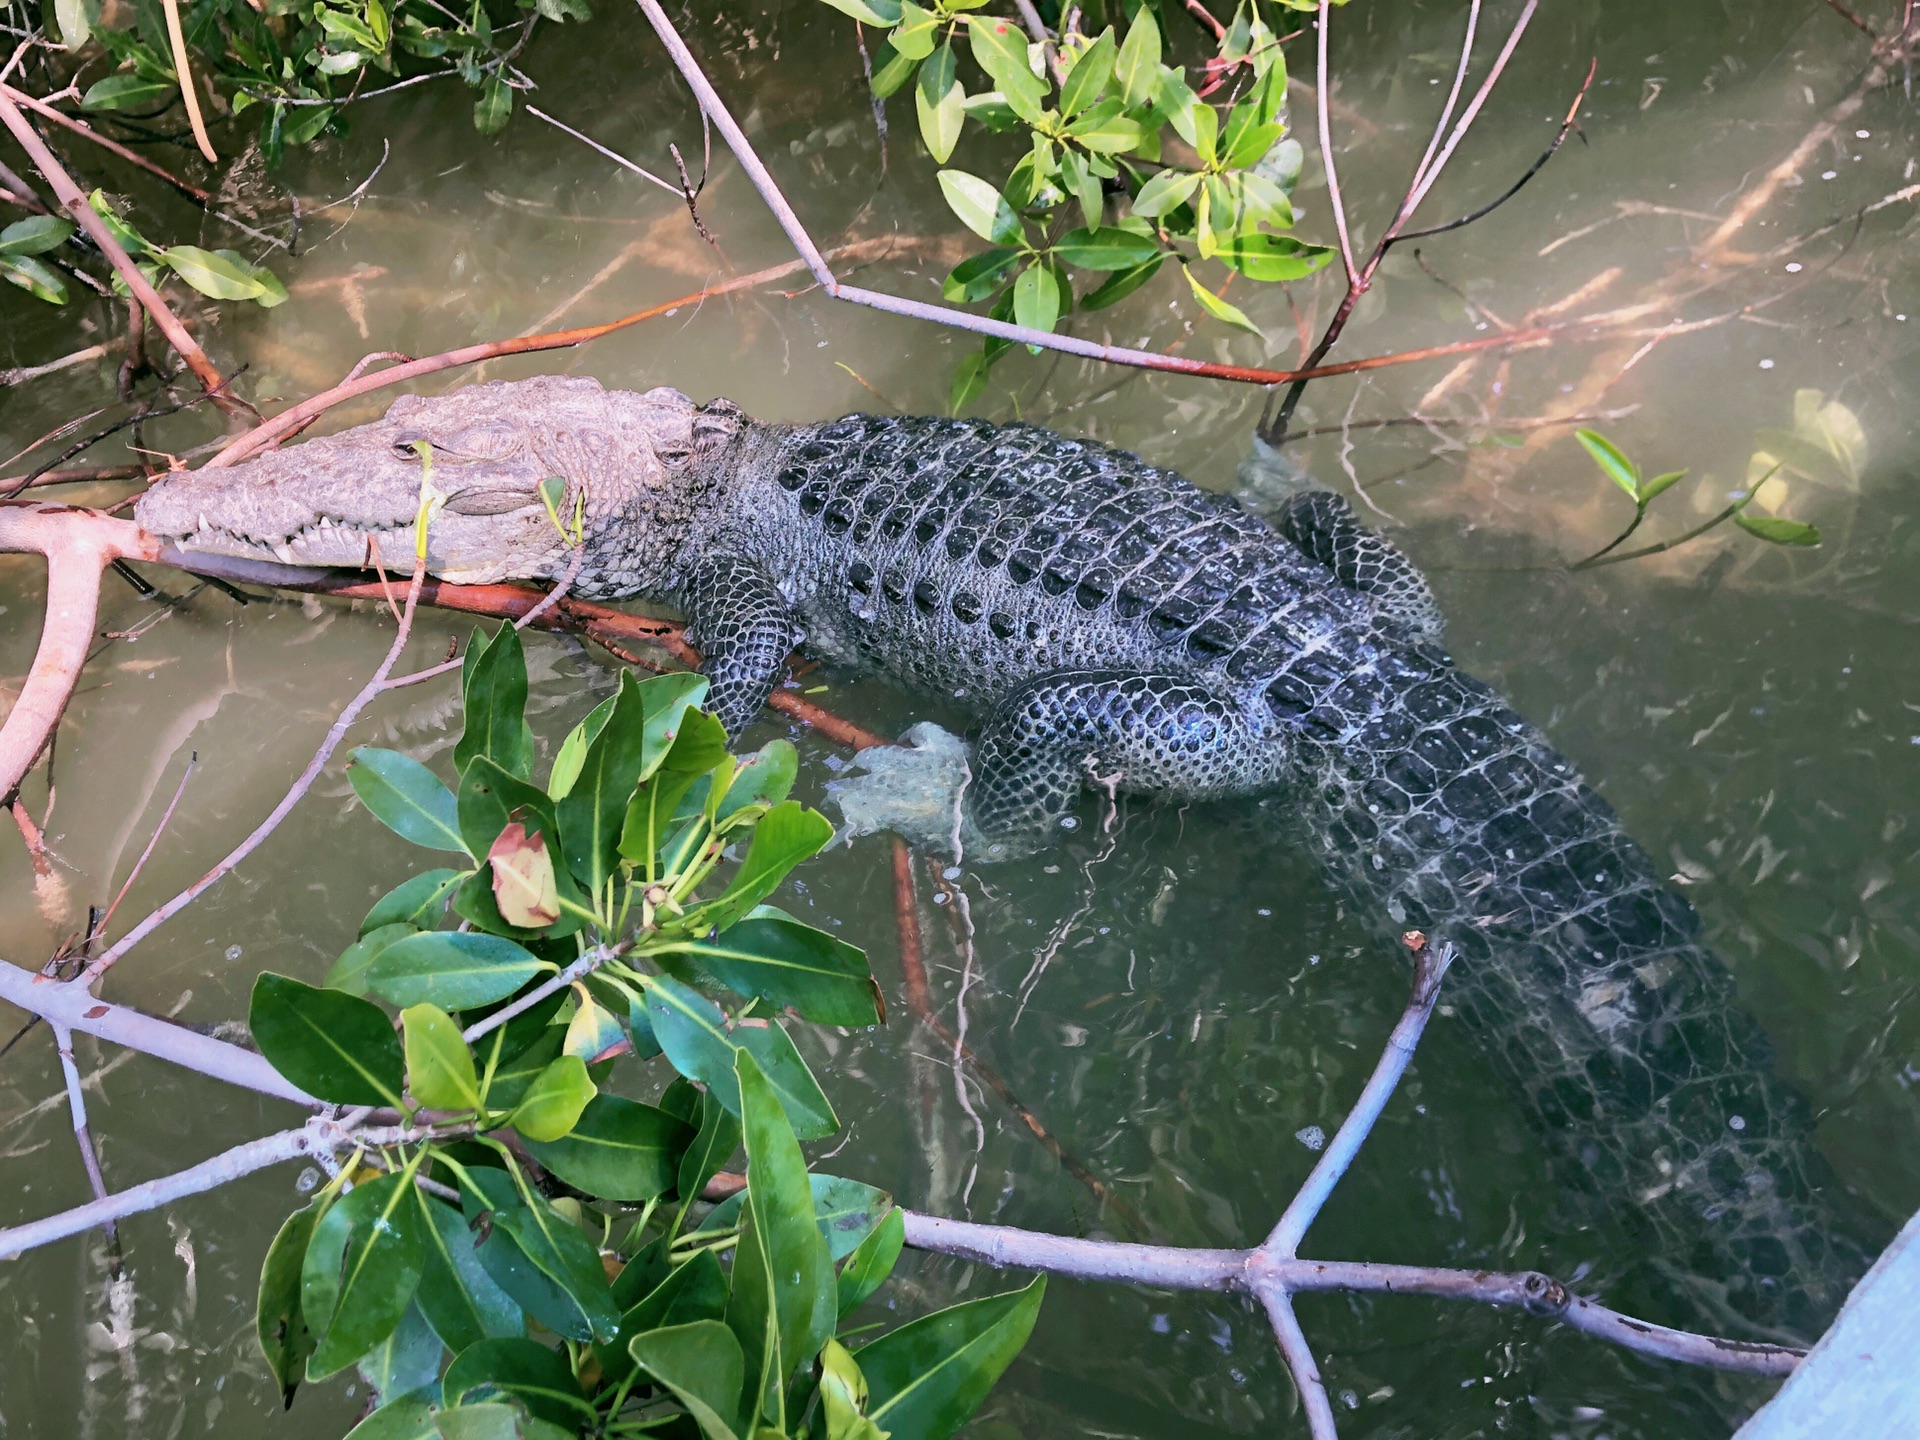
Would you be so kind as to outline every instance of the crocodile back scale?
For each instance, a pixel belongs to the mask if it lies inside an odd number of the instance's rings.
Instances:
[[[141,523],[190,547],[358,564],[357,536],[408,525],[417,505],[421,439],[454,497],[429,533],[429,565],[456,578],[553,578],[568,562],[534,489],[545,475],[562,474],[588,520],[576,585],[583,594],[658,599],[682,608],[712,684],[709,702],[734,734],[757,715],[794,644],[958,702],[979,716],[963,832],[975,857],[1026,853],[1058,833],[1088,779],[1184,800],[1272,792],[1383,931],[1423,927],[1460,947],[1447,989],[1552,1150],[1558,1185],[1673,1271],[1706,1279],[1694,1297],[1721,1321],[1771,1336],[1817,1334],[1865,1263],[1840,1220],[1804,1099],[1775,1076],[1767,1038],[1737,1004],[1726,968],[1700,942],[1698,920],[1567,759],[1441,648],[1439,612],[1419,571],[1330,492],[1301,490],[1268,522],[1130,454],[1026,425],[864,415],[793,428],[758,424],[723,400],[700,406],[673,391],[603,392],[595,382],[544,377],[400,402],[386,420],[220,472],[180,476],[148,492]]]

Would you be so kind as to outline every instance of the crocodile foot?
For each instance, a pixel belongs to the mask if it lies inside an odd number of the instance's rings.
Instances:
[[[875,747],[860,751],[853,762],[867,773],[828,782],[825,789],[842,814],[841,840],[882,830],[892,831],[919,848],[958,859],[961,850],[962,796],[971,777],[966,744],[958,737],[932,722],[922,722],[907,730],[902,745]]]

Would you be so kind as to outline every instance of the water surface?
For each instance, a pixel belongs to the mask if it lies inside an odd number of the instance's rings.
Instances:
[[[1920,712],[1911,576],[1919,289],[1904,200],[1643,321],[1719,324],[1395,369],[1309,389],[1294,458],[1354,494],[1435,579],[1458,657],[1547,729],[1676,877],[1820,1118],[1818,1141],[1868,1221],[1884,1226],[1920,1205],[1920,933],[1912,899]],[[1405,972],[1303,857],[1255,840],[1244,807],[1089,806],[1080,835],[1043,863],[966,875],[973,945],[930,904],[926,924],[935,996],[1056,1136],[1171,1244],[1243,1245],[1263,1235],[1315,1158],[1301,1136],[1338,1125],[1404,1001]],[[1822,5],[1548,6],[1430,208],[1437,221],[1496,195],[1538,155],[1595,55],[1583,133],[1514,201],[1480,224],[1393,255],[1338,354],[1385,353],[1511,326],[1582,291],[1567,315],[1624,304],[1697,268],[1692,248],[1860,77],[1866,43]],[[261,398],[309,394],[376,348],[416,353],[633,311],[791,254],[735,166],[718,154],[701,205],[718,247],[695,236],[678,201],[524,115],[493,140],[470,132],[467,92],[427,85],[357,111],[352,135],[291,158],[281,178],[314,205],[374,177],[362,203],[308,218],[297,255],[272,257],[295,298],[273,313],[228,308],[209,346]],[[170,612],[110,584],[100,647],[59,737],[49,843],[62,868],[40,894],[18,846],[0,846],[0,954],[34,964],[122,882],[194,752],[200,762],[166,838],[121,911],[134,917],[200,874],[271,807],[392,635],[382,608],[198,596]],[[285,1170],[125,1225],[129,1278],[111,1283],[98,1241],[68,1242],[0,1268],[0,1327],[14,1338],[0,1392],[0,1429],[23,1435],[338,1435],[360,1403],[344,1384],[314,1387],[284,1419],[251,1340],[257,1266],[296,1180]],[[1350,1436],[1717,1437],[1767,1386],[1676,1371],[1518,1317],[1418,1300],[1308,1297],[1300,1307]],[[885,844],[865,840],[804,870],[792,907],[869,948],[896,1017],[875,1034],[803,1033],[847,1130],[827,1168],[886,1186],[915,1208],[1072,1234],[1126,1231],[903,1011]],[[1536,1140],[1443,1006],[1409,1078],[1306,1248],[1313,1255],[1551,1271],[1651,1314],[1668,1302],[1635,1278],[1632,1234],[1572,1230],[1558,1216]],[[885,168],[848,27],[812,0],[694,8],[686,28],[820,242],[898,235],[862,282],[926,299],[963,248],[898,102]],[[1233,1300],[1055,1283],[1035,1339],[974,1426],[977,1436],[1147,1437],[1303,1433],[1264,1322]],[[941,408],[965,340],[932,328],[774,289],[694,306],[585,348],[489,367],[495,377],[555,370],[731,398],[769,420]],[[336,765],[266,849],[117,969],[110,994],[211,1027],[240,1015],[259,968],[318,978],[376,895],[425,860],[360,811]],[[1631,511],[1548,416],[1587,413],[1653,471],[1689,468],[1653,532],[1672,535],[1721,506],[1805,390],[1856,418],[1865,456],[1850,484],[1793,483],[1780,510],[1824,529],[1821,549],[1792,555],[1724,531],[1652,560],[1571,575],[1559,564],[1603,545]],[[1218,489],[1230,486],[1265,398],[1259,391],[1015,354],[979,408],[1126,446]],[[1455,4],[1377,3],[1340,12],[1335,45],[1341,177],[1363,240],[1391,210],[1449,79],[1463,16]],[[671,140],[698,154],[699,118],[638,16],[610,2],[590,28],[548,27],[523,54],[544,108],[657,169]],[[284,1109],[82,1041],[106,1172],[117,1189],[288,1122]],[[1911,183],[1916,124],[1899,87],[1872,95],[1735,242],[1755,258]],[[1236,293],[1272,343],[1196,321],[1171,271],[1126,306],[1075,322],[1079,332],[1246,363],[1287,364],[1338,298],[1333,279]],[[50,1046],[35,1033],[0,1066],[1,1221],[84,1199]],[[547,748],[613,684],[605,655],[550,636],[530,641],[536,731]],[[112,398],[110,364],[33,381],[0,401],[0,451]],[[448,766],[452,688],[422,687],[378,703],[355,735]],[[15,687],[30,659],[44,582],[26,560],[0,563],[0,677]],[[76,347],[75,318],[0,293],[8,365],[40,363]],[[829,707],[882,732],[942,711],[876,684],[813,674]],[[1012,1282],[946,1260],[908,1257],[894,1295],[904,1313]],[[767,719],[747,739],[794,733],[811,796],[844,760],[831,745]],[[180,239],[199,217],[141,179],[113,176]],[[197,414],[149,425],[148,446],[186,451],[215,433]],[[472,623],[436,612],[421,623],[412,658],[434,660]],[[1301,233],[1331,239],[1323,182],[1310,162]],[[973,141],[958,161],[992,174],[1007,160]],[[1448,423],[1364,427],[1418,411]]]

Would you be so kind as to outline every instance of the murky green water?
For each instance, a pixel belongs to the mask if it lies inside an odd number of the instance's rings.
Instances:
[[[1679,878],[1821,1119],[1820,1144],[1880,1225],[1920,1205],[1920,919],[1913,904],[1920,700],[1911,590],[1920,291],[1905,200],[1638,322],[1723,320],[1707,327],[1395,369],[1309,389],[1302,456],[1329,483],[1360,487],[1440,589],[1457,655],[1544,726]],[[928,905],[929,960],[938,1001],[1056,1135],[1171,1244],[1241,1245],[1264,1233],[1314,1159],[1297,1132],[1339,1123],[1404,999],[1404,974],[1303,858],[1250,844],[1240,811],[1127,806],[1040,865],[968,875],[973,948]],[[1476,227],[1392,257],[1339,353],[1351,356],[1456,340],[1579,296],[1564,315],[1617,307],[1698,271],[1690,250],[1858,79],[1865,41],[1821,5],[1547,6],[1431,209],[1444,219],[1499,191],[1539,153],[1594,54],[1599,56],[1584,132],[1516,201]],[[494,141],[466,129],[467,92],[426,86],[366,108],[353,138],[295,158],[283,176],[311,205],[352,190],[392,146],[362,205],[308,218],[298,258],[273,260],[295,298],[272,314],[227,310],[209,348],[261,397],[308,394],[375,348],[415,352],[624,313],[790,254],[724,155],[701,202],[719,251],[695,237],[678,202],[525,116]],[[62,863],[54,894],[0,843],[0,954],[34,965],[126,876],[189,758],[200,762],[169,833],[121,911],[130,918],[199,875],[269,808],[386,645],[391,621],[372,607],[231,602],[209,591],[170,613],[110,587],[101,647],[60,735],[50,845]],[[69,1242],[0,1268],[0,1434],[337,1435],[359,1404],[343,1385],[317,1387],[283,1420],[250,1336],[256,1269],[295,1179],[282,1171],[126,1225],[129,1279],[111,1285],[97,1241]],[[1416,1300],[1309,1298],[1300,1306],[1350,1436],[1716,1436],[1767,1387],[1682,1373],[1507,1315]],[[1011,1114],[902,1014],[886,847],[868,840],[811,866],[793,903],[870,948],[896,1014],[882,1033],[803,1037],[848,1128],[829,1168],[887,1186],[916,1208],[1078,1234],[1117,1227]],[[1536,1141],[1443,1010],[1412,1074],[1306,1249],[1316,1255],[1552,1271],[1651,1312],[1662,1297],[1611,1282],[1634,1258],[1628,1241],[1558,1227]],[[1233,1301],[1056,1283],[1034,1341],[977,1423],[976,1434],[1156,1437],[1304,1433],[1264,1323]],[[901,104],[885,179],[849,33],[813,1],[699,8],[696,44],[821,242],[898,233],[902,249],[865,282],[926,299],[959,251]],[[681,311],[585,349],[492,367],[496,376],[556,369],[731,398],[769,419],[941,407],[962,342],[942,331],[766,290]],[[374,897],[420,857],[359,812],[337,767],[264,851],[115,971],[111,995],[210,1026],[240,1015],[258,968],[318,977]],[[1662,535],[1723,504],[1767,428],[1792,427],[1798,390],[1847,406],[1866,440],[1856,486],[1793,485],[1782,512],[1822,525],[1827,544],[1797,556],[1717,534],[1670,555],[1575,576],[1553,565],[1604,544],[1629,508],[1559,430],[1526,423],[1576,406],[1655,470],[1690,467]],[[985,407],[1128,446],[1216,487],[1230,483],[1264,399],[1258,391],[1016,355]],[[1460,7],[1371,1],[1341,13],[1336,43],[1342,178],[1363,237],[1389,212],[1451,72]],[[653,167],[699,147],[699,120],[637,15],[608,0],[591,29],[549,28],[524,55],[544,108]],[[281,1107],[81,1042],[107,1177],[118,1189],[288,1121]],[[1870,97],[1736,241],[1755,256],[1911,183],[1916,123],[1899,86]],[[0,1221],[28,1218],[86,1196],[43,1031],[0,1061]],[[1275,344],[1185,322],[1171,273],[1129,305],[1079,323],[1081,332],[1257,364],[1293,361],[1295,317],[1282,293],[1240,294]],[[532,642],[537,733],[550,746],[612,683],[604,655],[548,637]],[[112,367],[79,366],[0,399],[0,452],[112,398]],[[452,689],[422,688],[380,702],[356,735],[445,764]],[[0,561],[0,677],[15,687],[32,653],[42,582],[31,563]],[[5,364],[36,364],[76,348],[73,320],[4,291]],[[897,1297],[909,1308],[994,1288],[992,1273],[910,1256]],[[828,705],[881,731],[938,711],[878,686],[829,679]],[[151,185],[100,171],[135,194],[186,239],[198,217]],[[146,444],[180,450],[209,439],[208,421],[185,416],[149,426]],[[432,614],[413,649],[433,659],[468,622]],[[1338,298],[1326,276],[1293,295],[1307,327]],[[842,757],[798,733],[814,794]],[[1323,188],[1309,175],[1303,233],[1331,238]],[[1413,410],[1467,424],[1359,428]]]

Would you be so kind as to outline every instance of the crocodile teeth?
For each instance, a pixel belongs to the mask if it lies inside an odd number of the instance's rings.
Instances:
[[[274,554],[284,563],[292,564],[296,560],[290,545],[284,543],[274,548]]]

